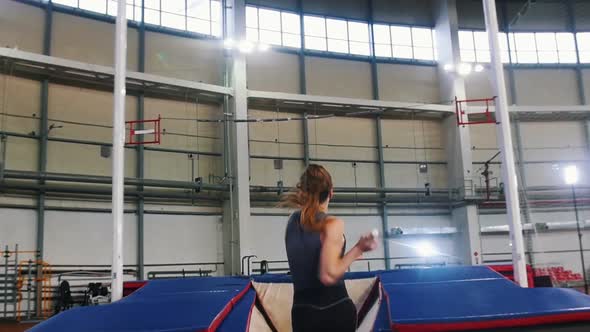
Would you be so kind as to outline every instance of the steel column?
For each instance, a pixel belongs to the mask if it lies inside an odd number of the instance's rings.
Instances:
[[[38,169],[40,173],[46,172],[47,162],[48,133],[48,114],[49,82],[46,77],[41,83],[41,103],[39,127]],[[44,235],[45,213],[45,193],[40,190],[37,202],[37,218],[36,241],[36,247],[38,251],[38,260],[44,260]],[[45,21],[43,43],[43,55],[51,55],[51,48],[52,40],[51,40],[53,20],[53,9],[51,1],[46,4],[45,11]],[[43,291],[39,281],[36,285],[36,316],[41,318],[42,312],[42,301]],[[37,264],[37,281],[42,277],[42,266]],[[40,186],[45,184],[45,180],[39,180]]]
[[[372,91],[372,97],[375,101],[380,99],[379,93],[378,72],[376,57],[375,52],[374,35],[374,31],[373,27],[374,23],[374,5],[373,0],[367,0],[368,10],[369,15],[368,19],[368,23],[370,28],[370,41],[371,63],[371,69]]]
[[[298,53],[299,67],[299,94],[307,94],[306,83],[306,79],[305,48],[305,39],[303,8],[302,0],[297,0],[297,9],[300,20],[300,32],[301,40],[300,45],[301,49]],[[307,118],[308,113],[305,111],[304,116],[305,119],[302,121],[303,133],[304,158],[305,168],[310,164],[309,134],[309,124]]]
[[[513,59],[512,58],[511,48],[509,36],[510,28],[510,21],[508,18],[508,11],[506,1],[501,1],[501,13],[503,20],[503,27],[506,34],[508,50],[508,54],[509,60],[507,68],[508,72],[508,82],[510,91],[511,99],[511,104],[513,105],[517,104],[517,94],[515,81],[514,70],[512,64]]]
[[[144,198],[141,194],[137,199],[137,272],[137,279],[140,280],[144,279]],[[145,70],[145,0],[141,0],[141,19],[138,34],[138,71],[143,73]],[[137,177],[140,181],[144,179],[144,147],[142,143],[137,146],[137,157],[136,168]],[[137,100],[137,120],[144,120],[144,92],[139,92]],[[137,189],[140,193],[145,189],[140,184]],[[140,141],[143,141],[143,137],[139,136]],[[144,129],[141,123],[139,129]]]
[[[524,205],[524,209],[523,214],[525,223],[531,223],[531,216],[528,201],[527,183],[525,173],[525,156],[522,141],[522,137],[520,127],[520,120],[515,119],[513,123],[514,129],[516,147],[517,157],[517,163],[520,176],[516,177],[519,183],[521,188],[519,191],[520,196]],[[526,239],[526,246],[525,250],[528,252],[534,251],[532,234],[527,232]],[[527,257],[529,265],[534,265],[534,255],[528,255]]]
[[[579,101],[581,105],[587,104],[585,92],[585,88],[582,70],[580,64],[579,48],[578,47],[576,20],[573,0],[567,0],[566,2],[568,21],[569,30],[573,33],[575,45],[576,55],[576,68],[575,66],[576,75],[578,90]]]
[[[514,159],[512,139],[506,92],[500,46],[498,36],[499,33],[498,28],[495,0],[482,0],[483,2],[485,21],[490,45],[491,55],[492,80],[494,84],[494,89],[498,98],[496,102],[496,116],[498,123],[498,144],[502,152],[503,180],[505,184],[507,214],[509,222],[510,236],[512,243],[512,256],[514,268],[514,276],[517,283],[522,287],[528,286],[522,228],[522,224],[520,218],[520,209],[518,193],[518,187]]]
[[[388,271],[390,268],[390,261],[388,258],[390,257],[389,242],[387,235],[389,227],[388,216],[388,208],[386,200],[385,202],[386,194],[384,193],[380,196],[385,200],[381,203],[380,210],[381,208],[382,230],[383,248],[384,252],[385,262],[385,267]],[[379,185],[381,189],[386,188],[385,173],[384,155],[383,150],[382,133],[382,129],[381,118],[377,116],[376,120],[376,132],[377,146],[379,165]]]
[[[585,264],[584,252],[583,243],[583,234],[581,230],[579,215],[577,204],[577,199],[576,195],[575,184],[571,185],[572,196],[575,214],[576,222],[576,227],[578,236],[578,240],[580,257],[581,261],[582,273],[584,280],[584,286],[585,294],[588,294],[589,288],[586,269]]]

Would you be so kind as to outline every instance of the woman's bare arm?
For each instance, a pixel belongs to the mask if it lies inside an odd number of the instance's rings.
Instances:
[[[344,222],[338,218],[329,218],[326,222],[325,228],[322,234],[322,248],[320,258],[320,266],[319,270],[320,276],[320,281],[327,286],[337,283],[348,269],[351,264],[362,256],[363,252],[373,250],[376,246],[376,242],[372,236],[363,236],[359,242],[342,257],[340,257],[344,240]]]

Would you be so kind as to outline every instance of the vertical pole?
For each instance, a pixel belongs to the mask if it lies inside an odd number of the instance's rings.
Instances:
[[[517,104],[518,102],[514,73],[513,63],[512,54],[510,42],[510,20],[508,17],[508,10],[506,1],[501,1],[501,14],[503,18],[503,24],[506,35],[507,41],[506,39],[508,51],[508,81],[510,90],[511,100],[511,104]]]
[[[144,196],[139,194],[137,204],[137,280],[143,280],[145,274],[144,273]],[[138,72],[145,72],[145,0],[141,0],[141,19],[139,28],[138,45]],[[137,176],[140,180],[144,178],[144,148],[143,144],[137,144]],[[142,91],[138,94],[137,107],[137,119],[141,121],[145,119],[144,112],[144,92]],[[143,192],[143,184],[138,187],[139,192]],[[143,140],[143,135],[138,136],[141,143]],[[142,123],[139,129],[144,129]]]
[[[386,194],[382,192],[381,197],[383,200],[381,204],[382,234],[384,254],[385,263],[385,267],[388,271],[391,267],[390,265],[391,263],[389,257],[390,257],[389,240],[387,236],[389,227],[388,218],[388,209],[386,199]],[[380,188],[386,188],[385,173],[385,169],[383,149],[382,134],[382,129],[381,118],[377,116],[376,120],[376,128],[377,146],[379,166],[379,184]]]
[[[375,52],[374,33],[374,5],[373,0],[367,0],[368,10],[369,15],[368,19],[370,39],[371,68],[372,90],[372,98],[375,100],[379,100],[380,96],[379,97],[378,71]]]
[[[116,23],[115,42],[115,72],[113,122],[113,147],[112,176],[112,206],[113,228],[112,272],[111,297],[112,302],[118,301],[122,296],[123,278],[123,259],[122,255],[123,243],[124,171],[125,116],[126,76],[127,27],[126,10],[126,1],[119,1]]]
[[[3,289],[4,297],[3,295],[4,303],[3,302],[4,309],[3,318],[7,318],[8,298],[8,261],[10,256],[9,251],[9,246],[7,245],[5,246],[4,257],[4,291]]]
[[[0,134],[0,182],[3,181],[6,162],[7,144],[7,136],[3,134]]]
[[[297,9],[300,20],[300,34],[301,38],[300,45],[300,50],[298,54],[299,66],[299,94],[306,94],[306,74],[305,51],[305,36],[304,23],[303,6],[302,0],[297,0]],[[304,161],[305,167],[309,166],[310,162],[309,135],[309,125],[307,117],[309,113],[305,112],[304,114],[303,127],[303,133]]]
[[[575,188],[575,184],[572,184],[571,186],[573,202],[574,206],[576,222],[578,236],[579,244],[579,249],[582,269],[582,273],[584,280],[584,286],[585,294],[588,294],[589,288],[586,269],[585,266],[584,252],[582,239],[583,235],[581,229],[579,216],[577,204],[577,200]]]
[[[507,215],[509,220],[510,236],[512,244],[512,255],[515,280],[522,287],[528,286],[522,229],[518,192],[512,140],[503,68],[501,60],[501,55],[498,37],[498,25],[496,11],[495,0],[482,0],[484,9],[486,28],[488,35],[491,53],[492,77],[497,98],[496,107],[496,116],[499,123],[498,132],[498,141],[501,152],[503,170],[503,180],[505,184]]]
[[[42,317],[42,304],[43,290],[41,286],[42,265],[38,264],[44,259],[44,241],[45,209],[45,201],[46,197],[44,192],[40,191],[37,203],[37,219],[36,248],[38,251],[36,293],[36,317]],[[48,114],[49,82],[46,77],[41,84],[41,104],[39,128],[38,170],[42,174],[46,172],[47,162],[48,136]],[[52,18],[53,20],[52,7],[52,3],[51,1],[46,4],[45,11],[45,22],[43,44],[43,51],[44,55],[51,55]],[[44,184],[45,180],[40,180],[39,184]]]
[[[583,76],[582,69],[580,65],[579,48],[577,37],[577,33],[576,20],[575,14],[574,5],[572,0],[567,0],[566,2],[568,18],[568,24],[570,32],[573,34],[574,38],[575,47],[576,55],[576,65],[575,67],[577,83],[578,91],[579,101],[581,105],[586,105],[587,103]]]

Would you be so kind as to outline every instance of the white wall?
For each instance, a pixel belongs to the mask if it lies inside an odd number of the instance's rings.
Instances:
[[[101,264],[110,265],[112,261],[112,219],[110,214],[104,213],[46,211],[45,222],[44,256],[46,261],[52,265],[73,264]],[[125,214],[124,218],[123,253],[124,264],[136,264],[137,260],[137,230],[136,217],[132,214]]]
[[[145,228],[145,264],[175,263],[216,262],[223,261],[221,233],[221,216],[170,215],[146,214],[144,218]]]
[[[15,245],[19,244],[19,250],[31,251],[36,249],[36,210],[14,209],[1,208],[0,211],[0,250],[5,250],[5,246],[9,245],[9,250],[13,250]]]

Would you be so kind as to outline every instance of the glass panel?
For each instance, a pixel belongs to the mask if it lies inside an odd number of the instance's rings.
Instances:
[[[369,43],[357,42],[350,41],[350,53],[353,54],[369,56],[370,54],[370,47]]]
[[[281,16],[279,11],[264,9],[259,9],[258,13],[259,21],[259,25],[261,29],[265,29],[275,31],[280,31],[281,27]]]
[[[489,50],[489,41],[488,37],[487,32],[483,31],[474,32],[475,49],[478,50]]]
[[[517,51],[517,57],[518,63],[537,63],[537,52],[531,51]]]
[[[285,32],[298,35],[300,34],[300,19],[299,15],[291,13],[283,12],[281,13],[282,17],[282,31]]]
[[[221,22],[222,20],[221,5],[220,1],[212,1],[210,2],[211,6],[211,21],[216,22]],[[216,30],[220,31],[221,27],[221,25],[214,25],[213,28],[213,35],[218,35],[220,34],[215,32]]]
[[[414,47],[414,58],[420,60],[434,60],[433,49],[430,47]]]
[[[373,25],[374,42],[378,44],[391,44],[390,34],[390,30],[389,26],[385,25]]]
[[[558,55],[557,51],[539,51],[538,53],[538,57],[539,63],[558,63],[559,61]]]
[[[117,16],[118,9],[117,6],[117,1],[109,0],[108,0],[107,5],[107,14],[111,16]],[[53,1],[54,3],[57,1]]]
[[[559,62],[562,63],[577,63],[576,51],[560,51],[559,54]]]
[[[362,42],[368,43],[370,39],[369,34],[369,28],[367,23],[349,21],[348,24],[349,34],[349,38],[351,41]]]
[[[258,9],[255,7],[247,6],[246,9],[246,26],[249,28],[257,28],[258,26]]]
[[[142,18],[142,11],[140,6],[135,6],[134,9],[135,14],[134,15],[133,20],[138,21],[140,22]],[[130,7],[129,9],[130,6],[128,6],[127,8],[129,11]],[[129,19],[129,15],[127,15],[128,17]]]
[[[161,1],[161,9],[164,13],[165,12],[184,15],[185,13],[185,0],[167,0],[165,1]]]
[[[409,27],[393,26],[391,28],[391,37],[393,45],[406,46],[412,46],[412,43],[411,30]],[[394,57],[395,55],[395,50],[394,52]]]
[[[144,12],[145,14],[145,22],[149,24],[160,25],[160,13],[158,10],[154,10],[145,8]]]
[[[476,58],[477,62],[483,63],[487,63],[491,61],[491,55],[489,50],[476,50]]]
[[[581,51],[579,55],[580,57],[580,62],[583,63],[590,63],[590,51]]]
[[[222,33],[222,29],[221,22],[214,22],[214,21],[211,23],[211,27],[212,31],[211,35],[217,37],[221,37]]]
[[[387,44],[375,44],[375,55],[379,57],[392,57],[392,52],[391,45]]]
[[[299,34],[295,35],[296,34],[283,33],[283,46],[297,48],[301,48],[301,38]]]
[[[196,32],[199,33],[209,35],[211,34],[211,26],[209,21],[200,19],[194,18],[189,17],[187,21],[187,27],[188,31]]]
[[[476,62],[475,50],[469,50],[463,49],[461,50],[460,51],[460,57],[462,61],[467,62]]]
[[[277,31],[262,30],[262,28],[259,32],[259,34],[260,42],[280,46],[281,44],[281,33]]]
[[[322,51],[326,51],[326,40],[325,38],[317,37],[306,36],[305,39],[305,45],[306,49],[317,50]]]
[[[164,12],[162,12],[162,26],[164,26],[172,28],[181,30],[185,30],[185,16],[183,15],[171,14]]]
[[[459,31],[459,44],[461,49],[465,49],[465,50],[469,49],[473,49],[475,48],[473,40],[473,32],[471,31]]]
[[[517,51],[534,51],[536,50],[535,39],[535,34],[533,33],[515,33],[514,36]]]
[[[344,53],[348,53],[348,44],[346,40],[345,40],[328,39],[328,51],[333,52]]]
[[[542,51],[556,51],[557,49],[557,45],[554,33],[536,33],[535,36],[536,40],[537,50]]]
[[[578,47],[580,51],[590,51],[590,32],[586,32],[584,33],[577,33],[577,37]]]
[[[574,34],[572,33],[555,33],[556,37],[557,47],[559,51],[575,51],[575,45]]]
[[[211,26],[212,31],[211,35],[217,37],[221,37],[222,33],[222,29],[221,22],[212,21]]]
[[[247,28],[246,31],[246,39],[250,41],[257,42],[258,42],[258,29],[252,28]]]
[[[187,5],[187,10],[188,16],[208,20],[211,18],[210,11],[210,5],[209,0],[188,0]]]
[[[52,2],[54,3],[63,5],[73,7],[77,7],[78,5],[78,4],[77,0],[53,0]]]
[[[347,27],[346,21],[342,20],[327,19],[326,22],[327,30],[327,34],[328,38],[334,39],[338,39],[346,41],[348,36]],[[330,45],[328,47],[330,50]]]
[[[433,48],[432,47],[432,31],[431,29],[423,28],[412,28],[412,34],[413,42],[414,46],[425,47]]]
[[[144,5],[145,3],[145,8],[155,9],[159,10],[160,8],[160,0],[145,0]]]
[[[412,47],[408,46],[398,46],[394,45],[393,48],[393,57],[398,58],[402,58],[411,59],[413,58],[413,54]]]
[[[509,63],[509,59],[510,60],[508,51],[501,51],[501,59],[502,63]]]
[[[81,9],[87,10],[103,14],[107,13],[106,12],[106,1],[88,0],[80,0],[79,5]]]
[[[306,36],[321,37],[325,37],[326,35],[325,23],[325,19],[320,17],[310,16],[304,16],[304,28]],[[325,44],[324,47],[325,50]],[[307,41],[306,44],[307,46]]]

